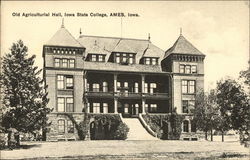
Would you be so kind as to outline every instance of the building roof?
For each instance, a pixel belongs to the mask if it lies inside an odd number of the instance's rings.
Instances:
[[[106,58],[108,58],[112,51],[113,52],[119,52],[136,53],[136,63],[139,64],[140,59],[145,55],[145,51],[148,47],[149,44],[150,46],[150,52],[149,50],[147,54],[151,57],[159,57],[161,61],[164,56],[164,51],[154,45],[147,40],[143,39],[132,39],[128,38],[112,37],[92,36],[87,35],[83,35],[79,37],[78,41],[86,47],[86,51],[87,53],[90,48],[92,48],[95,42],[96,41],[98,45],[102,48],[105,48],[106,51],[108,51]]]
[[[65,29],[63,25],[62,26],[54,35],[46,44],[47,45],[58,46],[75,47],[82,47],[84,46],[80,44],[70,33],[66,28]]]
[[[144,52],[143,57],[158,57],[158,58],[162,57],[161,53],[162,53],[161,49],[160,49],[157,47],[153,45],[150,44],[152,43],[149,43],[147,48],[146,48]]]
[[[104,47],[100,47],[95,40],[95,44],[88,50],[88,53],[95,54],[105,54],[105,55],[109,53],[107,50],[106,51]]]
[[[151,66],[153,65],[143,65],[139,64],[127,65],[121,65],[116,63],[108,62],[93,62],[85,61],[83,66],[84,70],[89,70],[112,71],[129,72],[135,72],[152,73],[167,73],[162,71],[161,66],[157,65]]]
[[[182,35],[179,36],[179,37],[171,48],[170,48],[165,52],[165,56],[164,57],[170,56],[169,55],[174,53],[177,54],[183,54],[200,55],[205,55],[202,53],[196,48]]]

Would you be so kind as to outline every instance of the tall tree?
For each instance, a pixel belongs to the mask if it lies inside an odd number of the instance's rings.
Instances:
[[[215,124],[216,126],[215,119],[217,113],[215,101],[215,96],[214,91],[210,91],[210,93],[206,94],[202,89],[201,91],[197,92],[195,104],[195,108],[193,111],[194,118],[193,119],[196,124],[197,129],[205,132],[205,138],[207,141],[207,134],[210,130],[211,134],[211,141],[213,141],[213,129],[215,129]]]
[[[230,79],[226,79],[228,80],[218,82],[217,87],[218,92],[217,95],[217,102],[220,107],[221,115],[226,120],[225,124],[229,124],[232,129],[237,130],[240,132],[241,136],[246,137],[242,139],[250,140],[249,138],[250,122],[250,106],[249,104],[250,100],[249,98],[242,88],[242,86],[234,80]]]
[[[35,55],[28,57],[27,53],[28,49],[20,39],[17,43],[13,43],[9,53],[8,53],[3,57],[2,66],[1,81],[1,85],[3,88],[3,104],[6,109],[5,109],[3,117],[2,124],[6,129],[14,128],[19,132],[29,133],[33,133],[34,131],[39,130],[46,127],[47,123],[47,119],[46,115],[52,110],[46,107],[48,100],[43,81],[39,76],[41,72],[34,64]],[[20,145],[19,138],[17,136],[17,145]]]

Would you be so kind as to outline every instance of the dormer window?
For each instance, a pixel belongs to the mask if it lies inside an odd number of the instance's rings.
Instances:
[[[91,60],[92,61],[96,61],[96,55],[92,55]]]
[[[135,60],[135,54],[129,53],[115,53],[114,56],[114,61],[115,63],[128,64],[134,64]]]
[[[149,65],[158,65],[158,58],[150,57],[145,57],[144,60],[144,64]]]
[[[89,54],[88,58],[86,58],[90,61],[95,62],[105,62],[105,55],[97,54]]]

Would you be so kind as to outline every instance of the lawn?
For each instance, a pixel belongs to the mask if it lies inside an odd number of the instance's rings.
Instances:
[[[245,159],[249,159],[249,148],[245,148],[240,145],[238,141],[215,142],[205,141],[69,141],[67,142],[28,142],[22,143],[23,145],[22,149],[10,150],[5,150],[1,151],[1,159],[36,159],[40,160],[45,159],[59,159],[57,160],[66,159],[101,160],[107,160],[111,159],[122,160],[141,160],[152,159],[156,160],[189,159]]]

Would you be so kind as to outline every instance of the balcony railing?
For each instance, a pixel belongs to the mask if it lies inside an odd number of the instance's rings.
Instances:
[[[168,93],[143,93],[142,96],[148,98],[153,98],[151,99],[155,98],[160,99],[164,99],[169,98],[169,97]]]
[[[117,92],[116,95],[121,98],[141,98],[142,93],[141,95],[141,93],[129,92]]]
[[[93,91],[87,91],[86,93],[85,91],[85,96],[90,97],[106,97],[110,98],[115,96],[117,97],[127,99],[125,98],[135,99],[143,97],[151,99],[165,99],[170,98],[168,93],[142,93],[138,92],[140,93],[130,92],[115,92],[117,93],[111,92],[103,92],[99,91],[101,92]]]
[[[90,97],[113,97],[113,92],[101,92],[91,91],[87,91],[86,93],[85,91],[85,96]]]

